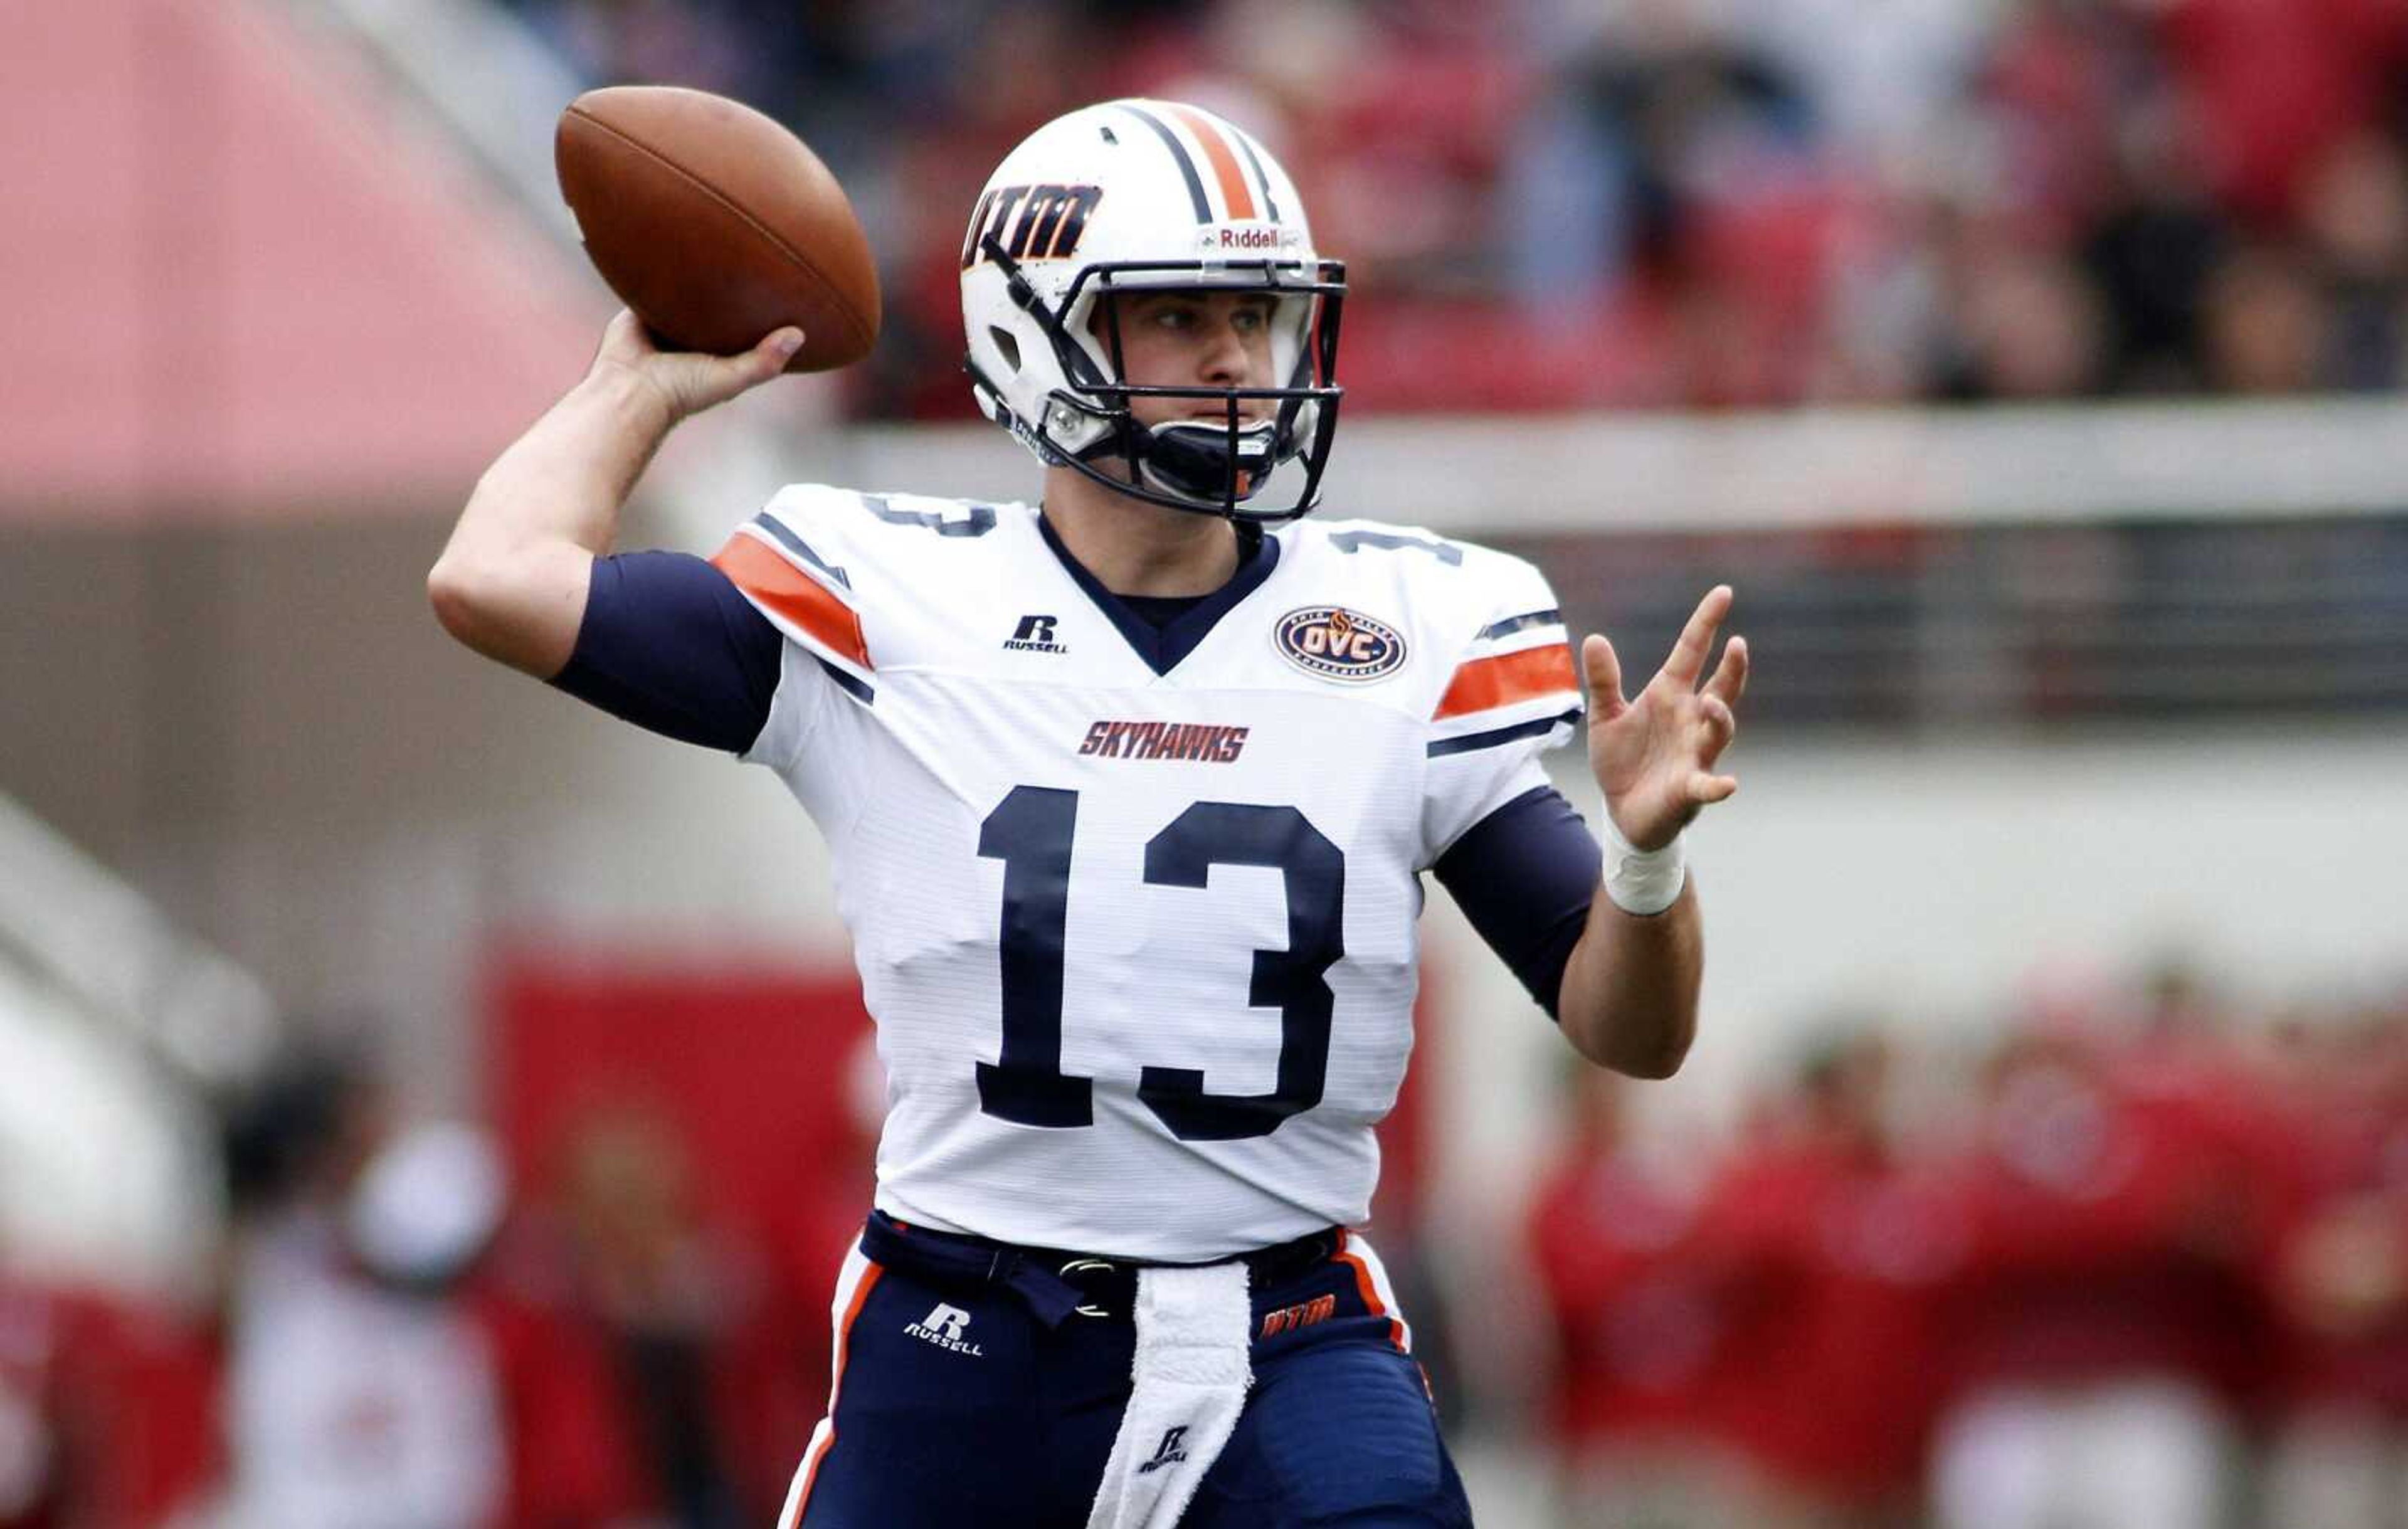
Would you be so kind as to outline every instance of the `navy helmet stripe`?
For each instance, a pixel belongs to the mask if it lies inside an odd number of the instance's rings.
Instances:
[[[1233,127],[1229,135],[1236,139],[1261,189],[1268,222],[1279,224],[1282,219],[1267,173],[1257,154],[1250,135]]]
[[[1197,168],[1187,150],[1168,125],[1152,114],[1133,106],[1125,106],[1125,109],[1151,127],[1168,146],[1182,175],[1199,224],[1211,224],[1213,220],[1211,206]]]

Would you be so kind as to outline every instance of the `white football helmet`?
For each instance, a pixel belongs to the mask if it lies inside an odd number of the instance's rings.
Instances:
[[[1254,138],[1215,115],[1178,103],[1126,99],[1083,108],[1042,126],[1004,159],[977,201],[960,255],[968,369],[980,408],[1049,465],[1067,465],[1109,486],[1157,504],[1261,523],[1291,519],[1317,504],[1342,394],[1333,379],[1345,268],[1316,255],[1299,196],[1283,168]],[[1131,386],[1124,381],[1116,317],[1096,336],[1089,325],[1099,295],[1133,288],[1264,290],[1273,296],[1270,345],[1277,387]],[[1145,426],[1128,410],[1134,395],[1208,399],[1224,409],[1223,420]],[[1292,498],[1273,507],[1252,502],[1282,465],[1300,458],[1304,475]],[[1240,408],[1246,399],[1276,400],[1272,418],[1247,423]],[[1128,464],[1128,479],[1106,475],[1093,464],[1112,457]]]

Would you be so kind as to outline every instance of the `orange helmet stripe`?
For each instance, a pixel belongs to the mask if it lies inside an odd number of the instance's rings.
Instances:
[[[1200,112],[1183,106],[1171,105],[1167,109],[1198,140],[1214,173],[1230,220],[1253,220],[1258,216],[1254,195],[1228,140],[1219,127]]]

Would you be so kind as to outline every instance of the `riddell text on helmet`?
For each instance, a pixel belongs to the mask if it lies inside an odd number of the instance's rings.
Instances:
[[[1256,251],[1279,249],[1297,244],[1300,238],[1294,230],[1276,226],[1256,225],[1244,227],[1224,226],[1205,232],[1204,242],[1207,248],[1226,251]]]

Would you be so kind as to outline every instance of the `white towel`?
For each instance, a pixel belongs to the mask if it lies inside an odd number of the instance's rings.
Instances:
[[[1148,1268],[1140,1271],[1135,1310],[1134,1386],[1088,1521],[1088,1529],[1173,1529],[1234,1429],[1252,1380],[1249,1270],[1242,1261],[1199,1267]]]

